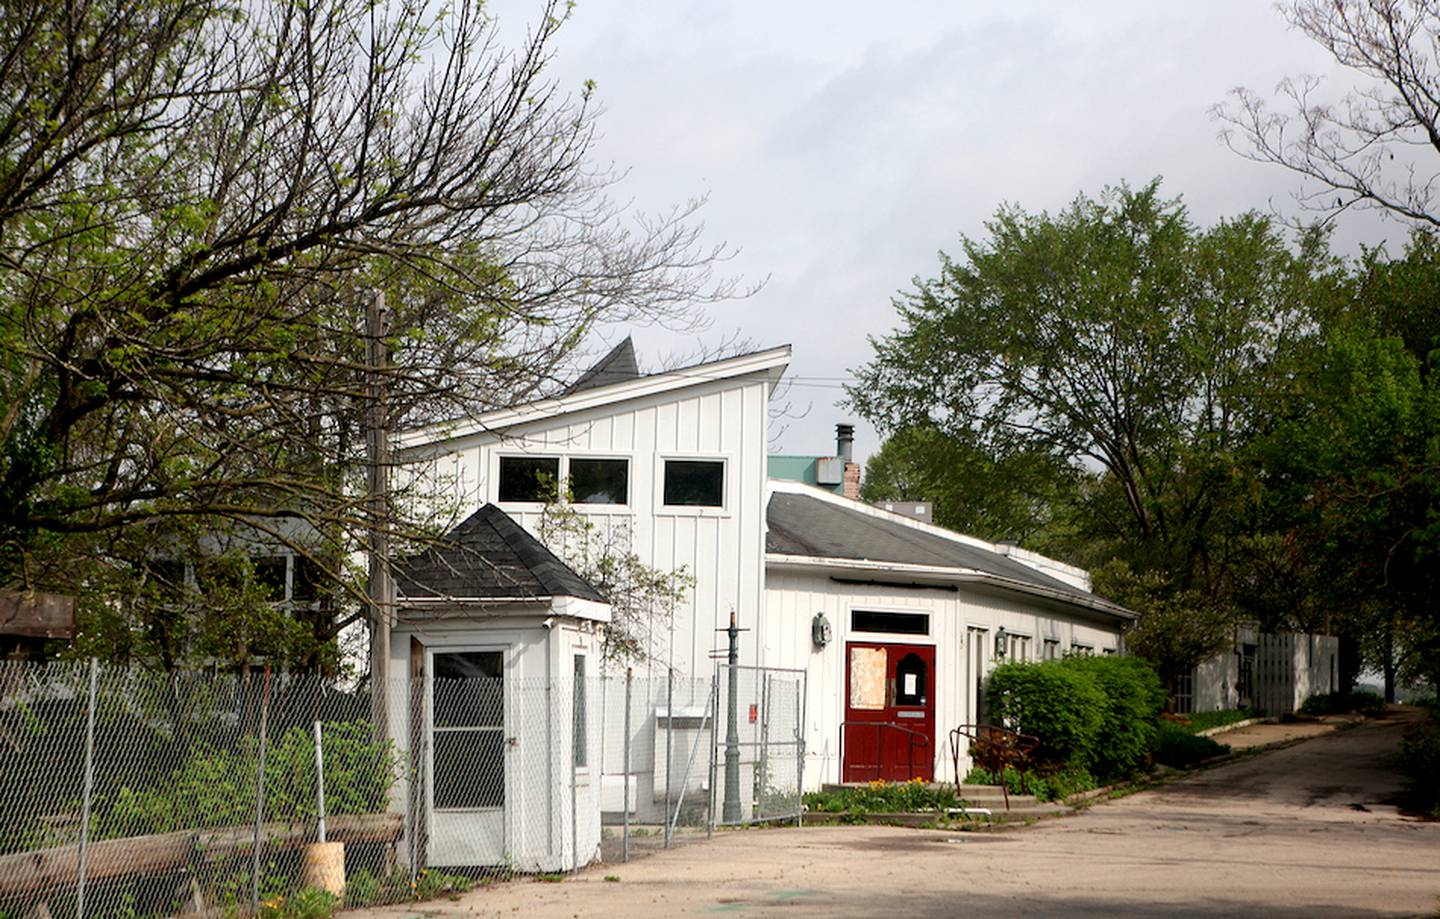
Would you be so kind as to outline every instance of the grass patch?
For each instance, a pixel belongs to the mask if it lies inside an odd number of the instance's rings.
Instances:
[[[1224,710],[1192,713],[1185,716],[1189,723],[1185,725],[1190,733],[1194,734],[1257,717],[1259,713],[1254,710]]]
[[[1086,770],[1073,768],[1062,770],[1046,775],[1030,770],[1022,771],[1013,766],[1006,766],[1004,770],[1003,783],[1011,794],[1033,795],[1039,802],[1062,800],[1072,795],[1098,787],[1095,778]],[[965,778],[965,784],[1002,785],[1001,777],[982,767],[974,767]]]

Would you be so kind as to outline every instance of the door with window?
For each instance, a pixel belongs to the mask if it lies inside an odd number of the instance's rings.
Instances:
[[[847,670],[845,722],[842,729],[842,781],[905,781],[915,778],[932,781],[934,757],[934,672],[935,650],[933,646],[866,642],[851,642],[846,645]]]
[[[478,866],[504,863],[507,851],[507,749],[504,649],[433,651],[431,658],[428,707],[429,729],[426,763],[429,824],[428,863],[433,866]]]

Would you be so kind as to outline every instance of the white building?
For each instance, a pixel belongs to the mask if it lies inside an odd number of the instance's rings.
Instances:
[[[1090,593],[1087,573],[1011,546],[986,543],[803,484],[767,479],[768,401],[789,363],[790,348],[782,347],[651,375],[639,375],[628,339],[571,388],[556,397],[405,435],[397,446],[433,485],[440,482],[465,513],[482,507],[535,533],[553,481],[568,481],[576,508],[599,524],[628,531],[631,547],[649,566],[690,571],[696,586],[669,628],[659,629],[650,645],[656,667],[708,679],[732,610],[742,626],[739,661],[746,666],[799,669],[806,673],[804,785],[874,777],[951,779],[948,733],[958,725],[983,719],[982,679],[1002,659],[1036,660],[1071,653],[1118,653],[1130,613]],[[469,615],[396,631],[391,662],[397,673],[446,649],[481,647],[504,653],[503,679],[518,680],[566,669],[571,644],[593,655],[599,606],[581,606],[565,620],[574,637],[540,650],[535,624],[546,616],[533,599],[478,622]],[[410,604],[457,607],[466,586],[455,582],[439,592],[450,598]]]

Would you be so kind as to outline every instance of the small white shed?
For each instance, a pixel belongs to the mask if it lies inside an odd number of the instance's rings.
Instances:
[[[600,663],[602,628],[611,616],[606,598],[497,507],[488,503],[449,534],[442,545],[396,565],[396,620],[391,635],[391,727],[397,745],[415,764],[415,781],[399,784],[397,807],[409,815],[410,844],[420,847],[421,863],[431,867],[503,867],[521,871],[562,871],[585,865],[598,856],[600,833],[598,708],[592,698]]]

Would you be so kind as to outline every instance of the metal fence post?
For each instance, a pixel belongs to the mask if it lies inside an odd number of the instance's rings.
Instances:
[[[716,729],[719,709],[719,667],[717,663],[716,672],[712,675],[711,694],[711,707],[712,714],[709,727],[709,740],[710,746],[708,792],[707,839],[713,838],[716,821],[715,803],[717,795],[716,781],[718,762],[718,733]]]
[[[633,668],[627,667],[625,685],[623,728],[624,732],[623,743],[623,777],[622,846],[622,863],[628,862],[630,810],[631,752],[631,709],[633,674]]]
[[[578,769],[576,744],[588,731],[588,724],[580,724],[579,698],[583,689],[583,677],[578,678],[574,676],[572,671],[571,716],[571,753],[569,769],[570,783],[570,835],[571,849],[569,870],[573,872],[579,868],[578,846],[577,773]],[[588,710],[585,719],[588,723]]]
[[[318,817],[317,832],[318,842],[323,845],[327,842],[325,809],[322,728],[321,722],[317,719],[313,724],[315,747],[315,758]]]
[[[85,758],[82,797],[81,839],[79,843],[76,911],[77,919],[84,919],[90,815],[93,790],[94,764],[94,740],[97,709],[98,677],[98,660],[92,656],[90,660],[87,723],[85,745]]]
[[[673,744],[672,740],[674,719],[673,702],[673,692],[674,672],[673,668],[667,667],[667,712],[665,737],[666,749],[665,761],[666,765],[665,791],[664,795],[666,820],[664,831],[664,848],[669,848],[671,840],[670,826],[668,820],[671,800],[673,768]]]
[[[796,822],[797,827],[803,826],[803,818],[805,807],[803,799],[804,793],[804,779],[807,751],[806,738],[806,718],[808,699],[808,670],[801,675],[798,687],[799,697],[797,706],[799,713],[796,730],[797,760],[797,792],[799,803],[797,807]]]
[[[265,788],[265,762],[268,728],[268,703],[271,673],[268,665],[265,670],[260,711],[259,742],[256,784],[256,815],[252,854],[252,882],[251,887],[252,913],[259,914],[259,904],[260,870]]]
[[[769,777],[768,773],[769,741],[769,711],[771,687],[771,677],[763,671],[760,675],[760,709],[758,714],[761,734],[758,770],[758,778],[755,797],[756,817],[763,820],[765,813],[765,799]]]

